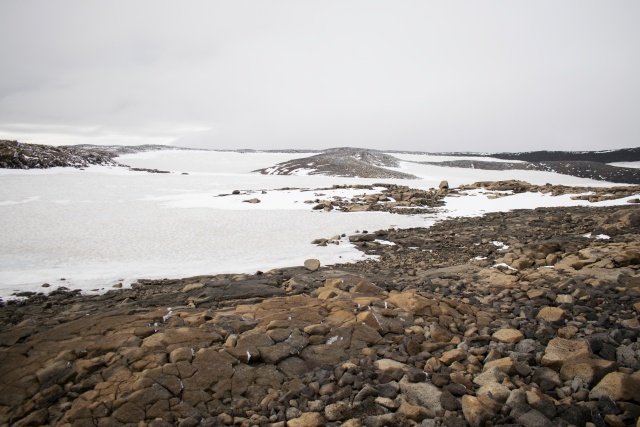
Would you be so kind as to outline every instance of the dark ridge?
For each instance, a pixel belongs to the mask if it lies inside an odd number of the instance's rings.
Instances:
[[[584,151],[580,152],[566,151],[540,151],[516,153],[496,153],[489,156],[507,160],[517,160],[533,162],[570,161],[597,162],[604,163],[623,162],[640,161],[640,147],[634,148],[600,151]]]
[[[434,162],[416,162],[416,163],[447,167],[466,168],[471,168],[487,170],[530,170],[537,171],[552,172],[579,177],[616,183],[633,184],[640,184],[640,169],[611,166],[604,163],[581,161],[557,161],[535,162],[494,162],[478,160],[452,160],[454,161]]]

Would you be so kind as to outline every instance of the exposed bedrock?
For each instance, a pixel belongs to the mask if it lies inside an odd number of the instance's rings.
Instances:
[[[380,261],[320,267],[311,259],[305,266],[239,275],[202,276],[178,280],[140,281],[133,287],[93,297],[62,290],[0,307],[0,423],[4,425],[258,426],[479,426],[500,424],[530,426],[635,425],[640,414],[640,273],[639,209],[630,207],[538,209],[443,221],[428,229],[388,230],[371,233],[376,239],[351,237],[362,251],[380,256]]]

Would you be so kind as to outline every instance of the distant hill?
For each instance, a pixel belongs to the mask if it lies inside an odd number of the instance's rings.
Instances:
[[[324,150],[321,154],[283,162],[268,168],[256,171],[265,174],[290,175],[311,175],[318,174],[340,176],[354,176],[370,178],[389,178],[412,179],[417,177],[392,169],[400,167],[399,159],[389,153],[444,155],[454,157],[476,157],[478,160],[455,160],[440,162],[412,162],[444,167],[472,168],[490,170],[528,170],[552,172],[584,178],[626,184],[640,184],[640,169],[611,166],[606,164],[623,161],[640,161],[640,148],[585,152],[542,151],[518,153],[473,153],[465,152],[433,153],[402,151],[388,151],[382,152],[377,150],[344,147]],[[488,158],[497,158],[514,162],[500,162],[484,160]]]
[[[402,172],[389,169],[400,167],[400,161],[393,156],[374,150],[345,147],[325,150],[319,154],[283,162],[268,168],[261,169],[256,171],[267,175],[324,175],[348,177],[376,178],[387,179],[393,178],[402,179],[416,179],[416,176]]]
[[[530,162],[546,162],[569,161],[608,163],[621,162],[640,161],[640,147],[633,148],[599,151],[541,151],[510,153],[495,153],[489,156],[506,160],[518,160]]]
[[[19,169],[44,169],[54,167],[74,167],[78,168],[90,165],[118,165],[114,160],[116,154],[105,151],[98,151],[70,146],[54,146],[35,144],[20,143],[16,141],[0,140],[0,168]]]
[[[433,153],[402,151],[384,151],[347,147],[322,150],[319,155],[317,150],[214,150],[247,153],[299,153],[302,157],[284,162],[256,171],[263,174],[282,175],[321,175],[389,179],[416,179],[416,176],[398,170],[402,162],[390,153],[425,154],[458,157],[476,158],[477,160],[462,159],[439,162],[412,162],[444,167],[471,168],[490,170],[530,170],[552,172],[603,181],[630,184],[640,184],[640,169],[613,166],[608,163],[640,161],[640,147],[634,148],[600,151],[542,151],[511,153],[475,153],[463,152]],[[114,160],[119,155],[160,150],[193,150],[197,149],[159,145],[113,146],[94,145],[56,146],[20,143],[16,141],[0,140],[0,168],[22,169],[60,167],[85,167],[89,165],[120,165]],[[492,162],[490,158],[498,158],[507,162]]]

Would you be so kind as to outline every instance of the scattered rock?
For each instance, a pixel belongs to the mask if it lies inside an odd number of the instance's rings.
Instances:
[[[308,259],[304,261],[304,266],[307,270],[311,271],[315,271],[319,269],[320,267],[320,261],[316,259]]]

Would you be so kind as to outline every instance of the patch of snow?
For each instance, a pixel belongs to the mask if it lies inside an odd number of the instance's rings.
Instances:
[[[502,163],[508,162],[509,163],[524,163],[523,161],[517,160],[506,160],[493,157],[467,156],[457,156],[435,155],[427,154],[393,153],[386,153],[401,160],[416,162],[440,162],[462,160],[480,161]]]
[[[489,268],[496,268],[501,267],[506,268],[513,271],[517,271],[517,269],[510,266],[505,263],[499,263]]]
[[[617,167],[632,168],[640,168],[640,161],[636,161],[638,162],[620,162],[608,163],[608,165]]]
[[[379,239],[377,239],[373,241],[375,242],[384,245],[394,246],[397,245],[393,242]]]
[[[497,241],[493,241],[491,242],[494,246],[498,247],[498,250],[505,250],[509,249],[509,246],[503,243],[504,242]]]
[[[330,345],[336,342],[341,337],[337,336],[332,336],[334,337],[330,337],[326,342],[327,345]]]
[[[589,238],[593,238],[599,240],[609,240],[611,237],[607,235],[603,234],[598,234],[600,235],[593,236],[592,233],[588,233],[584,235],[581,237]]]

